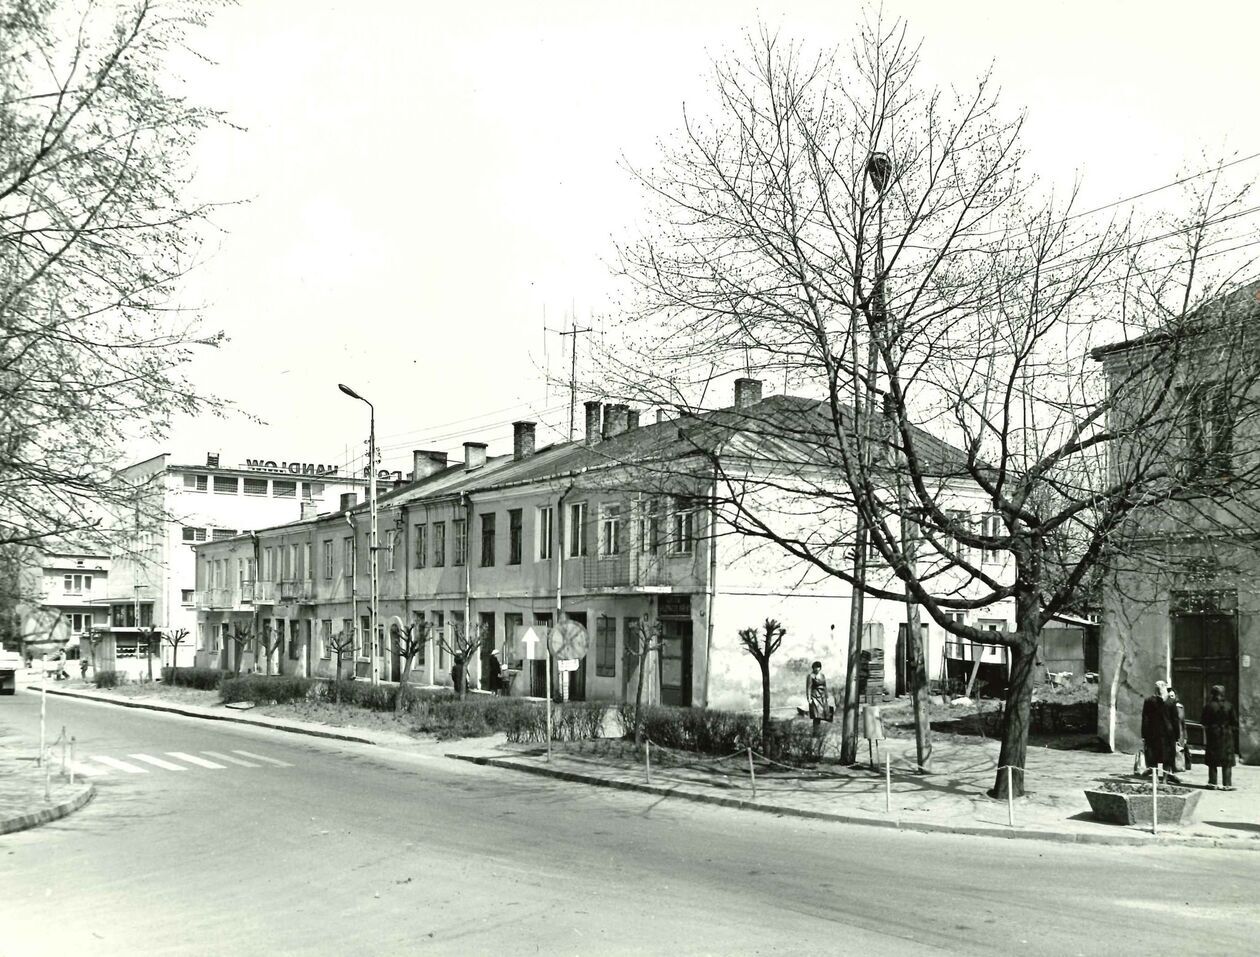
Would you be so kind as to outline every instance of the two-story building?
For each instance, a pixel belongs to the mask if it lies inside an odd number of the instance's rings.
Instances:
[[[532,422],[515,422],[511,455],[488,456],[484,443],[465,443],[463,459],[450,463],[445,452],[415,451],[411,481],[379,498],[378,517],[379,630],[374,642],[370,635],[369,514],[364,501],[343,501],[336,511],[197,546],[198,664],[236,667],[236,629],[283,638],[270,665],[246,654],[241,665],[316,676],[334,673],[333,635],[355,635],[354,667],[360,676],[400,677],[395,644],[386,639],[391,623],[427,623],[437,636],[476,627],[485,640],[471,672],[479,677],[492,648],[517,674],[512,693],[541,695],[546,677],[543,662],[522,662],[515,639],[528,626],[548,627],[565,618],[585,626],[590,651],[565,681],[571,698],[632,700],[637,685],[634,632],[644,618],[660,624],[664,645],[649,675],[658,699],[671,704],[746,707],[759,695],[759,673],[736,639],[739,630],[775,617],[789,630],[774,663],[776,701],[802,696],[810,661],[820,659],[838,676],[846,660],[850,590],[836,579],[802,574],[801,566],[772,545],[728,533],[712,504],[713,474],[686,430],[702,426],[723,441],[741,430],[742,413],[753,404],[777,416],[816,414],[818,402],[786,396],[761,397],[759,381],[746,379],[737,387],[736,404],[727,410],[644,424],[624,405],[587,402],[584,438],[537,449]],[[866,601],[863,625],[869,647],[888,651],[883,679],[894,692],[900,671],[891,663],[906,656],[904,601]],[[414,681],[446,682],[451,663],[441,641],[429,641],[415,665]],[[740,460],[778,464],[784,444],[756,434],[739,445]],[[930,675],[939,679],[947,669],[945,632],[925,624]],[[1013,610],[1004,602],[975,617],[980,627],[1010,628]]]

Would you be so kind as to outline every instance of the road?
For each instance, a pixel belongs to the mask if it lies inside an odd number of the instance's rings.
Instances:
[[[93,766],[118,765],[98,778],[94,803],[66,820],[0,838],[0,955],[141,954],[783,954],[827,952],[871,954],[1007,954],[1247,953],[1260,933],[1260,852],[1093,847],[905,833],[776,817],[570,784],[446,760],[439,745],[401,752],[50,697],[50,725],[66,725]],[[0,723],[37,740],[38,697],[23,693],[0,699]]]

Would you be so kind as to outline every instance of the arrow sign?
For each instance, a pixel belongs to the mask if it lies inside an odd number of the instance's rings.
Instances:
[[[543,647],[544,638],[533,626],[525,628],[518,633],[517,638],[518,656],[525,660],[541,660],[545,658]]]

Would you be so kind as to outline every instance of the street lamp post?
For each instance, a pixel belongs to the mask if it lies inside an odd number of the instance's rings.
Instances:
[[[364,402],[369,406],[370,415],[368,490],[370,518],[369,541],[370,589],[370,609],[369,613],[370,633],[367,640],[369,650],[371,684],[376,685],[379,680],[376,646],[378,623],[378,572],[377,561],[378,539],[376,477],[375,418],[374,405],[347,385],[338,383],[338,388],[345,395]]]

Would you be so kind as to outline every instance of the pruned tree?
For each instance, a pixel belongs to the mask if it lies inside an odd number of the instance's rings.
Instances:
[[[161,639],[172,652],[172,684],[178,684],[178,649],[181,644],[185,643],[189,635],[188,629],[179,628],[161,634]]]
[[[264,675],[272,675],[273,660],[283,645],[284,637],[283,629],[273,624],[260,627],[256,640],[256,644],[264,659]]]
[[[245,653],[254,647],[255,637],[250,626],[239,623],[233,623],[231,630],[224,635],[225,641],[230,642],[232,646],[233,671],[236,676],[240,676],[241,663]]]
[[[634,733],[636,746],[643,744],[643,733],[642,710],[644,703],[645,687],[648,675],[663,645],[663,633],[660,622],[644,614],[627,631],[625,639],[625,656],[633,662],[637,673],[634,718]]]
[[[36,0],[7,5],[3,20],[4,54],[0,63],[0,330],[0,543],[40,543],[69,533],[84,541],[100,526],[106,512],[121,509],[127,494],[110,480],[113,463],[126,442],[139,433],[160,433],[176,414],[205,412],[211,405],[180,371],[196,354],[221,342],[170,301],[182,277],[196,262],[207,205],[185,198],[190,151],[199,131],[219,121],[215,113],[188,100],[169,78],[172,54],[183,51],[214,5],[200,2],[96,4],[83,0]]]
[[[85,636],[89,644],[91,666],[94,672],[99,669],[99,649],[106,635],[105,631],[93,628],[87,632]]]
[[[621,248],[621,271],[634,293],[613,360],[602,370],[628,398],[696,413],[716,370],[771,369],[803,397],[775,397],[726,412],[721,421],[680,428],[711,478],[713,511],[724,530],[772,544],[786,557],[852,591],[842,754],[855,755],[864,597],[906,604],[921,765],[931,753],[919,613],[959,640],[1005,648],[1009,663],[999,767],[1024,768],[1037,648],[1045,621],[1078,603],[1095,575],[1160,523],[1197,535],[1210,521],[1240,542],[1259,527],[1251,487],[1258,458],[1238,454],[1250,408],[1222,399],[1249,395],[1257,367],[1245,323],[1231,322],[1233,354],[1200,335],[1251,260],[1222,242],[1252,210],[1215,167],[1190,180],[1191,195],[1148,228],[1079,210],[1074,195],[1048,196],[1024,169],[1020,116],[1005,117],[990,76],[953,95],[921,86],[906,27],[877,20],[860,25],[851,49],[814,56],[768,32],[750,38],[747,52],[715,63],[713,111],[687,114],[680,134],[649,169],[632,169],[649,196],[651,229]],[[1001,601],[1014,608],[1006,629],[982,632],[974,617]],[[1145,343],[1121,361],[1094,362],[1092,350],[1124,338]],[[1189,483],[1180,448],[1217,478]],[[1216,453],[1231,443],[1229,481],[1221,482]],[[1208,390],[1194,381],[1194,365],[1211,375]],[[769,463],[747,450],[773,448]],[[1005,795],[1004,772],[991,793]]]
[[[443,631],[438,639],[440,647],[450,654],[455,665],[452,670],[455,691],[461,700],[465,697],[468,689],[468,666],[477,657],[484,640],[484,633],[479,623],[469,626],[464,623],[452,621]]]
[[[159,655],[162,641],[162,631],[151,626],[147,628],[141,628],[138,632],[138,640],[143,646],[146,657],[147,675],[147,681],[153,682],[153,659],[155,655]]]
[[[331,635],[328,639],[329,645],[335,656],[336,664],[336,670],[333,684],[334,690],[335,703],[340,704],[340,686],[343,676],[343,657],[354,655],[355,639],[353,632],[343,630]]]
[[[433,627],[431,622],[419,620],[400,628],[396,622],[391,627],[391,631],[399,658],[402,664],[402,670],[396,700],[396,714],[401,715],[404,709],[409,679],[414,662],[424,648],[430,637]]]
[[[737,633],[745,651],[755,659],[760,669],[762,692],[762,739],[768,741],[770,730],[771,689],[770,664],[771,657],[779,648],[787,629],[774,619],[766,618],[760,631],[754,627],[742,629]]]

